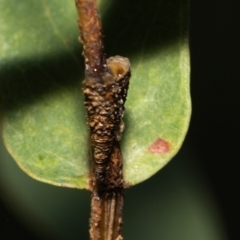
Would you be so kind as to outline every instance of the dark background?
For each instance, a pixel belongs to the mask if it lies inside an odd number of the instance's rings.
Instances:
[[[193,141],[196,152],[204,161],[200,162],[216,196],[223,214],[229,237],[230,240],[239,239],[240,228],[239,227],[240,221],[239,216],[240,212],[239,197],[240,178],[239,177],[239,135],[240,111],[239,106],[240,102],[239,85],[240,76],[239,71],[239,58],[238,60],[240,38],[239,29],[239,24],[240,20],[238,11],[239,7],[231,1],[192,1],[191,14],[191,26],[190,37],[192,73],[191,78],[191,87],[193,106],[193,112],[192,119],[187,141]]]
[[[224,1],[200,1],[194,0],[191,5],[190,45],[191,51],[191,88],[193,111],[190,128],[185,142],[182,149],[190,142],[193,147],[195,152],[199,157],[199,165],[202,170],[213,193],[223,215],[223,220],[230,240],[235,240],[239,234],[240,218],[240,199],[238,195],[239,189],[239,155],[237,151],[239,147],[240,103],[239,85],[240,77],[239,71],[240,67],[238,58],[240,41],[239,34],[239,26],[240,20],[238,7],[232,3]],[[13,213],[1,202],[0,209],[0,229],[6,233],[6,240],[37,239],[15,217]]]
[[[240,76],[239,71],[239,60],[237,56],[240,52],[239,45],[239,25],[240,19],[237,4],[224,1],[192,1],[190,37],[192,74],[191,76],[193,109],[193,114],[187,141],[193,141],[196,152],[204,160],[200,163],[217,198],[223,214],[229,237],[230,240],[238,239],[240,219],[239,190],[240,183],[239,172],[239,135],[240,111],[239,106],[240,102],[239,85]]]

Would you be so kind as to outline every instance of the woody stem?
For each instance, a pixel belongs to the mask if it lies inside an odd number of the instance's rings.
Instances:
[[[80,40],[83,45],[83,53],[85,60],[85,79],[83,83],[83,90],[85,97],[84,105],[87,111],[88,124],[90,136],[91,148],[92,153],[90,178],[90,189],[92,192],[90,225],[90,240],[121,240],[122,213],[123,201],[123,164],[121,151],[119,143],[123,129],[122,125],[123,123],[122,119],[124,111],[124,104],[126,100],[130,74],[130,63],[128,59],[120,56],[109,57],[106,61],[102,39],[102,29],[100,19],[97,11],[96,0],[76,0],[76,6],[79,17],[78,23],[81,34]]]
[[[85,60],[85,72],[86,76],[91,77],[91,76],[96,77],[107,71],[106,62],[103,43],[102,38],[102,28],[99,15],[97,9],[97,0],[76,0],[76,6],[79,18],[78,21],[79,29],[81,34],[80,41],[83,45],[83,53]]]

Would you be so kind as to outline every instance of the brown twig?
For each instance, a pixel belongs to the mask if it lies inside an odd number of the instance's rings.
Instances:
[[[86,75],[91,76],[96,76],[106,71],[106,61],[105,57],[103,44],[102,39],[102,28],[100,20],[97,9],[97,5],[96,0],[76,0],[76,6],[79,18],[78,20],[79,28],[81,34],[80,41],[83,45],[83,50],[85,61],[85,67]]]
[[[130,64],[128,59],[123,57],[117,56],[106,59],[103,50],[101,27],[100,19],[96,7],[96,0],[76,0],[76,5],[79,17],[78,21],[81,34],[81,41],[83,45],[85,61],[85,79],[83,83],[83,90],[85,97],[84,103],[87,111],[88,125],[90,134],[92,158],[90,176],[90,188],[92,192],[90,227],[90,236],[91,240],[118,240],[122,239],[120,232],[122,224],[123,190],[122,156],[119,143],[123,129],[123,122],[122,120],[129,82],[130,74]]]

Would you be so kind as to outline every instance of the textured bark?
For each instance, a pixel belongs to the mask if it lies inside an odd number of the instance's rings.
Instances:
[[[80,32],[81,36],[79,40],[83,45],[83,53],[85,60],[85,71],[87,76],[92,77],[90,76],[97,77],[106,71],[106,61],[105,57],[103,44],[102,39],[102,28],[99,16],[97,10],[97,5],[96,0],[76,0],[76,6],[79,17],[78,22]]]
[[[83,54],[85,58],[85,79],[83,82],[83,90],[85,97],[84,103],[87,111],[87,121],[90,135],[91,151],[90,188],[92,192],[90,227],[90,236],[91,240],[121,240],[122,215],[124,182],[123,177],[123,167],[122,156],[119,143],[124,126],[122,119],[124,112],[124,104],[126,100],[130,74],[130,64],[128,59],[120,56],[111,57],[106,60],[103,49],[101,23],[97,11],[96,4],[96,0],[76,0],[76,5],[79,17],[78,21],[81,34],[81,41],[83,45]]]

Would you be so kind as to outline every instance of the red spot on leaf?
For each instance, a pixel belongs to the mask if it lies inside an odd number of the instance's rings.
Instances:
[[[164,140],[160,138],[158,138],[148,149],[150,152],[155,153],[163,154],[169,152],[170,146],[169,148],[169,143]]]

